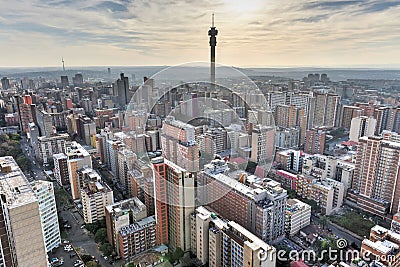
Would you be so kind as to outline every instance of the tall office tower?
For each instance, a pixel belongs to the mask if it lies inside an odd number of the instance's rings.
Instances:
[[[67,134],[60,134],[55,136],[47,137],[43,136],[37,138],[37,146],[35,147],[34,148],[36,159],[40,162],[44,164],[48,164],[53,161],[53,155],[55,154],[64,153],[66,145],[67,139],[68,141],[69,135]]]
[[[367,136],[365,137],[373,136],[375,131],[376,125],[376,119],[372,117],[360,116],[359,117],[353,118],[351,122],[351,124],[349,138],[350,141],[358,142],[359,137]]]
[[[379,107],[374,110],[374,117],[377,121],[377,123],[375,131],[375,135],[379,135],[385,130],[392,130],[392,124],[391,122],[393,118],[392,117],[392,111],[390,107]]]
[[[105,183],[101,179],[96,181],[91,180],[84,184],[83,188],[81,188],[81,198],[83,210],[84,220],[86,224],[95,222],[103,219],[105,215],[105,207],[114,203],[113,196],[113,192],[109,186]]]
[[[167,117],[163,124],[161,136],[162,149],[164,158],[180,166],[186,170],[191,172],[195,172],[199,170],[199,152],[198,145],[195,140],[195,128],[191,125],[177,120],[173,117]]]
[[[13,158],[9,156],[0,158],[0,187],[1,191],[0,200],[0,219],[1,223],[0,227],[2,235],[0,237],[0,259],[4,266],[31,266],[46,267],[48,266],[46,249],[42,225],[44,218],[41,218],[38,200],[35,196],[29,183]]]
[[[325,142],[326,134],[324,130],[325,129],[317,128],[313,128],[315,129],[308,130],[306,131],[306,135],[304,147],[304,152],[310,154],[323,154],[325,147]]]
[[[252,131],[251,144],[251,160],[257,163],[261,166],[269,164],[272,162],[274,154],[275,142],[275,130],[273,127],[257,125]]]
[[[217,41],[216,36],[218,35],[218,31],[214,25],[214,13],[212,16],[212,26],[211,26],[209,31],[208,32],[209,37],[210,35],[210,40],[209,42],[211,50],[210,53],[210,71],[211,77],[210,81],[211,85],[210,92],[210,97],[212,97],[212,96],[215,91],[215,68],[216,52],[215,47],[216,49]]]
[[[105,207],[105,218],[107,231],[107,235],[108,241],[112,244],[114,248],[116,253],[120,254],[119,246],[118,235],[121,229],[143,219],[147,217],[146,207],[138,198],[134,197],[129,199],[124,200]]]
[[[53,121],[52,116],[44,110],[39,110],[41,109],[36,108],[36,117],[37,125],[40,131],[40,136],[52,137],[50,136],[52,136],[54,132]]]
[[[258,182],[248,186],[222,173],[227,167],[216,160],[205,166],[205,170],[199,174],[197,185],[197,195],[200,205],[208,205],[223,217],[229,220],[234,220],[266,242],[270,242],[275,241],[283,237],[285,233],[285,213],[287,193],[278,183],[268,179],[262,179],[255,176],[250,177]]]
[[[175,249],[179,247],[184,251],[190,249],[190,214],[194,211],[195,203],[195,176],[194,174],[163,158],[159,157],[152,160],[155,172],[155,203],[157,226],[157,244],[168,244],[171,248]]]
[[[268,93],[266,97],[267,99],[267,106],[271,109],[269,110],[275,111],[277,106],[280,105],[286,105],[287,103],[287,93],[285,92],[270,92],[272,93]]]
[[[82,86],[83,84],[83,75],[81,73],[77,73],[72,79],[73,79],[73,82],[74,86]]]
[[[359,141],[352,187],[353,191],[356,195],[357,203],[361,209],[380,216],[385,216],[386,213],[393,214],[399,212],[400,190],[400,170],[399,166],[400,162],[400,144],[399,135],[392,133],[388,133],[383,137],[361,137]]]
[[[61,87],[64,88],[68,87],[69,85],[69,83],[68,76],[61,76]]]
[[[117,96],[117,101],[120,107],[124,107],[129,103],[130,99],[129,85],[129,81],[128,77],[125,77],[123,72],[122,74],[121,72],[120,77],[113,85],[114,96]]]
[[[64,186],[69,184],[68,166],[67,161],[68,160],[67,156],[63,153],[58,153],[60,154],[55,154],[53,155],[54,163],[54,176],[59,185]]]
[[[72,142],[66,145],[66,154],[68,158],[67,162],[68,170],[69,182],[71,186],[71,192],[73,199],[80,199],[80,193],[81,185],[80,180],[78,174],[78,170],[79,170],[85,167],[92,168],[92,163],[90,154],[77,142]]]
[[[342,108],[342,112],[341,116],[340,127],[349,130],[351,125],[352,119],[361,116],[362,111],[361,108],[354,106],[350,106],[344,105]]]
[[[8,78],[6,77],[2,77],[1,81],[2,89],[2,90],[6,90],[10,88],[10,83]]]
[[[39,206],[40,215],[42,219],[42,229],[44,237],[45,244],[47,252],[49,252],[58,247],[61,242],[57,212],[57,210],[54,192],[53,183],[51,182],[43,181],[37,180],[39,181],[35,181],[31,184],[33,192],[38,200]]]
[[[222,266],[234,266],[238,267],[241,266],[264,267],[272,267],[276,266],[276,249],[269,245],[242,226],[234,221],[230,221],[228,224],[228,228],[222,230]]]
[[[130,178],[128,174],[128,172],[134,168],[134,162],[136,161],[137,157],[135,153],[128,149],[123,148],[118,151],[118,166],[119,182],[122,186],[122,188],[126,195],[128,195],[132,190],[132,186]]]

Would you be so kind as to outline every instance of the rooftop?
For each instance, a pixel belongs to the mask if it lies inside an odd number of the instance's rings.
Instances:
[[[16,207],[37,201],[37,200],[28,181],[23,173],[15,161],[10,155],[5,157],[0,157],[0,192],[6,196],[7,203],[10,208]]]

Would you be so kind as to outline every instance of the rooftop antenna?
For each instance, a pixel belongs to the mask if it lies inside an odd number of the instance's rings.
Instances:
[[[63,71],[65,72],[65,70],[64,59],[62,58]]]

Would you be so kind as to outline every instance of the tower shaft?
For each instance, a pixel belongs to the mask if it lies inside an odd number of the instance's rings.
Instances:
[[[211,26],[209,31],[208,32],[209,37],[210,35],[210,40],[209,42],[211,50],[210,57],[210,68],[211,78],[210,80],[211,84],[210,89],[210,98],[211,98],[215,90],[215,83],[216,77],[215,72],[216,74],[215,66],[216,50],[215,50],[217,42],[216,37],[218,35],[218,31],[215,26],[214,23],[214,13],[212,16],[212,26]]]

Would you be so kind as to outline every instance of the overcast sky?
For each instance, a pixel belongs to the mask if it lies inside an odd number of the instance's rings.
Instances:
[[[160,65],[172,65],[194,61],[207,61],[209,57],[209,48],[207,32],[211,22],[211,14],[215,12],[217,27],[219,31],[217,49],[217,63],[244,67],[301,66],[353,66],[400,65],[400,0],[319,1],[299,0],[112,0],[108,1],[88,0],[83,1],[73,0],[0,0],[0,35],[1,67],[20,66],[59,66],[63,56],[67,66]]]

